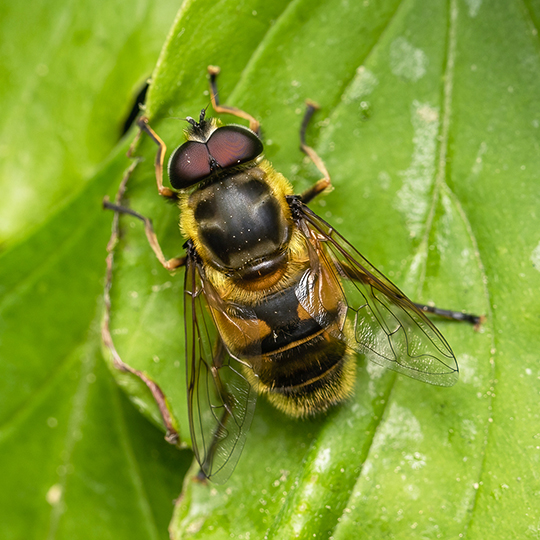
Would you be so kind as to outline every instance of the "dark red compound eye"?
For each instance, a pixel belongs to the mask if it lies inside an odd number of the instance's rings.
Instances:
[[[207,142],[207,146],[210,154],[215,160],[221,168],[226,168],[252,160],[262,153],[263,149],[262,141],[251,131],[241,126],[229,125],[231,126],[224,126],[214,131]]]
[[[176,149],[170,159],[168,170],[169,177],[172,187],[176,189],[184,189],[202,180],[211,173],[210,160],[210,156],[206,144],[198,141],[188,141]]]
[[[203,180],[218,168],[224,169],[253,160],[263,152],[263,145],[259,138],[246,127],[231,125],[221,127],[215,130],[206,143],[197,141],[188,141],[176,149],[170,159],[168,169],[169,178],[173,189],[185,189]]]

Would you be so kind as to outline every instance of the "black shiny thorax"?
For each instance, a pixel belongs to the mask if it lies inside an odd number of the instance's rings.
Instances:
[[[221,270],[241,275],[243,279],[253,279],[272,272],[281,262],[292,231],[292,222],[286,199],[280,200],[274,193],[268,181],[267,174],[261,167],[253,166],[230,174],[222,175],[217,179],[196,189],[188,198],[188,205],[192,210],[198,242],[208,253],[208,263]]]

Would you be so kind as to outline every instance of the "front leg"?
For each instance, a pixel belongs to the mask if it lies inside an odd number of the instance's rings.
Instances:
[[[167,147],[163,141],[149,125],[148,120],[145,116],[142,116],[136,121],[141,130],[148,134],[153,141],[158,145],[158,149],[155,161],[155,170],[157,186],[159,194],[164,197],[173,200],[178,200],[178,193],[163,185],[163,165]]]

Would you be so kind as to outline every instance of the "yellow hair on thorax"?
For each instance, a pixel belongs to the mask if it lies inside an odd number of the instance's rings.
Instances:
[[[290,224],[292,231],[291,239],[287,247],[289,253],[288,260],[283,276],[276,283],[269,286],[267,292],[277,291],[287,287],[308,260],[308,256],[304,236],[293,226],[291,212],[285,196],[294,194],[292,186],[288,180],[280,173],[276,171],[268,160],[264,159],[258,163],[233,169],[232,174],[241,171],[248,171],[253,168],[262,171],[262,177],[280,206],[285,218]],[[190,203],[192,194],[200,188],[199,187],[180,193],[178,204],[181,211],[180,220],[180,229],[184,237],[191,239],[197,252],[206,264],[205,269],[207,278],[213,285],[224,300],[232,296],[237,301],[252,304],[261,298],[260,292],[243,288],[241,283],[230,277],[214,266],[211,254],[199,237],[197,220],[195,218],[195,205]],[[225,177],[215,182],[226,182],[229,177]]]

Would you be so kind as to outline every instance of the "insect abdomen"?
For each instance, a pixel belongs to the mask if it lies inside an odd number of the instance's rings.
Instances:
[[[272,331],[261,340],[261,357],[253,364],[254,371],[257,375],[260,391],[266,394],[274,405],[291,416],[301,417],[319,413],[344,400],[352,393],[355,371],[354,357],[341,336],[340,328],[343,323],[339,307],[339,294],[336,290],[336,305],[321,313],[317,320],[310,315],[298,301],[296,287],[290,287],[282,291],[255,308],[255,313]]]
[[[285,351],[261,357],[261,364],[258,368],[260,393],[266,393],[270,402],[279,409],[292,416],[301,417],[318,414],[343,401],[352,394],[355,377],[355,362],[353,353],[342,340],[330,335],[327,330]]]
[[[232,354],[253,367],[245,372],[252,383],[278,408],[291,416],[300,417],[317,414],[346,399],[352,392],[355,375],[354,353],[347,346],[343,335],[344,319],[340,291],[336,282],[326,281],[323,286],[335,286],[335,291],[325,291],[325,298],[333,298],[333,305],[320,306],[317,319],[310,315],[297,299],[300,279],[275,293],[265,295],[261,301],[247,308],[255,318],[247,319],[229,314],[224,318],[220,313],[215,315],[221,335]],[[238,335],[241,328],[242,341],[229,339]]]

